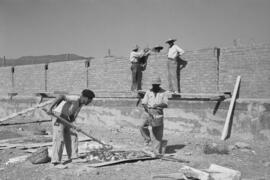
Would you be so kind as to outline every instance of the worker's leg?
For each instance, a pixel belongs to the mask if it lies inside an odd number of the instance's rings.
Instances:
[[[167,62],[168,74],[168,81],[169,91],[176,92],[174,91],[178,91],[177,84],[177,74],[176,76],[177,70],[177,64],[175,60],[171,60],[169,58]]]
[[[178,56],[176,59],[176,90],[179,94],[181,92],[180,79],[181,81],[180,76],[180,64],[181,60]]]
[[[137,87],[137,68],[136,64],[132,64],[131,67],[132,76],[132,80],[131,91],[135,91]]]
[[[147,144],[151,141],[150,132],[148,128],[149,126],[149,121],[147,115],[144,115],[144,120],[141,126],[140,127],[140,131],[142,136],[143,136],[145,143],[146,144]]]
[[[142,77],[142,67],[139,63],[138,65],[137,72],[137,89],[135,90],[141,90],[142,88],[141,89]]]
[[[78,137],[76,131],[70,128],[66,127],[64,133],[65,131],[64,136],[64,138],[66,150],[68,157],[68,159],[73,159],[78,157]]]
[[[64,141],[64,125],[58,122],[56,122],[56,119],[53,119],[53,141],[52,152],[51,163],[56,164],[61,162],[62,155],[63,151]]]
[[[155,153],[160,154],[162,150],[161,151],[162,147],[162,143],[163,133],[164,126],[163,124],[160,126],[152,127],[153,136],[154,138],[154,142],[153,146]]]

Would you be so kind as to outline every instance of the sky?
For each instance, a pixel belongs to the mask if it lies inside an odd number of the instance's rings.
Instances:
[[[246,45],[253,43],[270,43],[270,0],[0,0],[0,57],[13,58],[30,55],[43,55],[52,54],[73,53],[84,56],[104,57],[110,48],[112,55],[121,56],[128,56],[131,49],[137,44],[141,47],[151,47],[157,45],[167,46],[164,42],[170,38],[176,38],[179,46],[185,50],[193,50],[211,47],[229,47],[233,46],[233,40],[237,39],[241,44]]]

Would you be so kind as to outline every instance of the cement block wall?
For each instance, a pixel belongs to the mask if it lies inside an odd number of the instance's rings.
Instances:
[[[209,48],[193,51],[187,51],[182,58],[187,62],[186,67],[180,71],[180,76],[181,92],[192,93],[203,93],[232,91],[237,75],[242,75],[242,81],[240,91],[240,97],[245,98],[270,98],[270,44],[263,44],[250,47],[221,48],[221,53],[218,59],[214,48]],[[7,94],[7,92],[15,91],[21,94],[28,94],[45,91],[47,86],[47,91],[66,91],[72,93],[79,93],[82,89],[87,87],[98,92],[102,91],[113,92],[126,92],[130,90],[131,78],[130,64],[128,58],[122,57],[110,57],[106,58],[99,58],[91,60],[87,75],[87,69],[85,65],[85,60],[77,61],[50,63],[48,67],[46,80],[44,64],[37,65],[15,66],[14,79],[14,88],[12,88],[12,78],[11,67],[4,67],[0,68],[0,94]],[[156,55],[154,54],[149,57],[147,69],[143,74],[143,89],[148,89],[151,85],[151,77],[156,74],[160,74],[162,81],[162,86],[166,89],[168,88],[167,77],[167,59],[165,54]]]
[[[167,131],[179,133],[195,133],[208,136],[214,138],[220,138],[224,125],[229,105],[229,101],[226,101],[219,103],[215,101],[189,101],[169,100],[169,107],[164,110],[164,122],[165,132]],[[139,134],[138,127],[142,124],[145,114],[143,108],[140,106],[136,107],[136,99],[120,98],[121,99],[115,98],[107,99],[97,98],[89,105],[83,107],[78,116],[76,122],[83,125],[86,124],[96,126],[100,126],[108,128],[119,128],[123,127],[133,129],[137,129]],[[242,101],[238,100],[236,104],[233,119],[233,124],[231,138],[241,138],[247,140],[255,140],[270,141],[270,101],[266,102],[258,101]],[[35,106],[38,102],[39,98],[24,98],[16,97],[12,100],[0,98],[0,118],[4,117],[8,115],[26,108]],[[52,119],[43,111],[37,108],[36,110],[28,113],[24,116],[30,121],[37,120],[47,120]],[[14,119],[2,123],[15,122],[19,122],[20,116]]]

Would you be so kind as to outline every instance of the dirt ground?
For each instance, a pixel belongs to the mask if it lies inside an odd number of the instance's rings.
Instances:
[[[220,142],[219,137],[209,137],[198,134],[175,132],[169,132],[165,130],[164,139],[168,140],[168,144],[166,154],[174,155],[176,158],[189,161],[189,163],[183,163],[160,160],[151,160],[120,164],[97,168],[88,167],[88,163],[71,163],[67,164],[67,169],[59,169],[51,166],[50,163],[34,165],[27,161],[16,163],[6,165],[6,162],[11,158],[23,155],[31,155],[24,150],[16,148],[0,150],[0,180],[12,179],[31,180],[53,180],[66,179],[64,180],[83,179],[89,179],[102,180],[106,179],[115,180],[150,180],[152,175],[162,173],[170,173],[177,172],[184,164],[199,169],[207,169],[210,164],[216,164],[237,170],[242,173],[242,179],[257,180],[266,180],[270,179],[270,142],[246,141],[237,137],[232,137],[224,143]],[[9,122],[19,122],[22,124],[16,125],[0,126],[0,140],[12,140],[22,138],[24,142],[47,142],[51,141],[50,135],[51,133],[51,126],[50,122],[24,124],[23,122],[30,121],[23,119],[16,119]],[[90,126],[86,128],[84,124],[83,129],[90,131],[96,137],[115,146],[122,147],[122,149],[129,148],[138,149],[143,147],[143,141],[138,130],[124,127],[115,128],[97,127]],[[244,142],[249,144],[250,149],[230,149],[229,154],[204,154],[203,149],[205,142],[221,144],[231,147],[237,142]],[[45,129],[50,134],[45,137],[36,134],[37,130]]]

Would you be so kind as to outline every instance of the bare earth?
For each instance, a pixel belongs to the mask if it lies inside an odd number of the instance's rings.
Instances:
[[[5,163],[11,158],[23,155],[31,155],[25,151],[15,148],[12,149],[0,150],[0,180],[13,179],[37,180],[38,179],[46,180],[63,179],[67,180],[80,179],[89,179],[102,180],[106,179],[115,180],[149,180],[153,174],[166,173],[173,173],[178,171],[184,164],[199,169],[206,169],[213,163],[240,171],[242,174],[242,179],[257,180],[266,180],[270,179],[270,142],[246,141],[237,137],[233,137],[224,143],[227,145],[234,145],[235,142],[245,142],[249,144],[251,149],[238,149],[230,150],[229,154],[222,155],[220,154],[212,154],[206,155],[203,151],[203,145],[207,142],[221,144],[219,137],[205,137],[199,134],[172,132],[165,131],[164,139],[168,140],[168,144],[166,154],[170,154],[180,159],[189,161],[189,163],[183,163],[160,160],[139,161],[134,163],[128,163],[113,165],[105,167],[95,168],[88,167],[86,163],[71,163],[67,164],[67,169],[60,169],[52,167],[50,163],[37,165],[33,165],[28,161],[6,165]],[[117,129],[113,129],[102,127],[82,127],[87,131],[91,130],[92,134],[96,137],[115,146],[122,147],[123,150],[128,149],[138,149],[142,148],[143,141],[138,130],[124,127],[120,127]],[[32,142],[47,142],[51,140],[34,134],[38,129],[45,129],[51,133],[51,127],[49,122],[39,123],[4,126],[0,126],[0,140],[28,137],[23,141]],[[26,119],[17,119],[12,122],[22,122]]]

